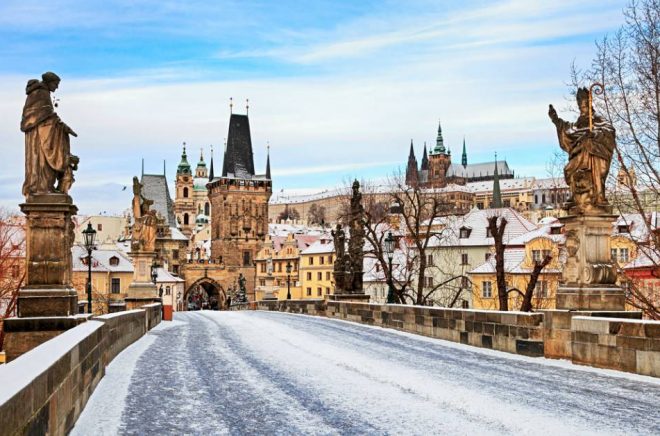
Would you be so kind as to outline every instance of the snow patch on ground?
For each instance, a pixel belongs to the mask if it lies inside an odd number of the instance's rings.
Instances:
[[[136,364],[141,355],[155,342],[156,336],[152,333],[165,330],[186,323],[179,321],[161,322],[143,337],[122,351],[106,368],[106,373],[99,383],[86,405],[70,435],[75,436],[83,436],[96,435],[101,436],[118,434],[123,410],[125,406],[131,380]]]

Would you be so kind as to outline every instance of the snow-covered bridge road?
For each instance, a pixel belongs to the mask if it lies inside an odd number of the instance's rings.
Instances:
[[[162,324],[120,355],[111,363],[72,434],[407,434],[660,434],[660,382],[646,378],[573,366],[569,363],[511,356],[389,330],[321,318],[266,312],[190,312],[177,314],[175,322]]]

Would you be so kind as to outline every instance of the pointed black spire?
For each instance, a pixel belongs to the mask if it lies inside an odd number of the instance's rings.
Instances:
[[[411,186],[417,183],[419,179],[418,176],[418,170],[417,161],[414,152],[413,142],[411,138],[410,150],[407,164],[406,175],[406,184]]]
[[[423,158],[422,156],[421,170],[424,171],[428,170],[429,163],[428,161],[428,157],[426,141],[425,143],[424,141]]]
[[[222,177],[227,177],[230,173],[236,178],[249,179],[255,176],[253,155],[249,122],[247,115],[232,114],[230,118],[226,149],[224,155]]]
[[[213,145],[211,145],[210,148],[211,157],[210,158],[209,180],[209,181],[213,181],[214,177],[214,171],[213,152]]]
[[[268,143],[267,150],[267,154],[266,173],[266,177],[267,179],[271,179],[270,159],[270,156],[269,151],[270,147]]]
[[[463,167],[466,167],[468,163],[467,162],[467,155],[466,151],[465,136],[463,139],[463,144],[462,159],[462,163]]]
[[[497,153],[495,153],[495,166],[493,176],[494,176],[493,183],[493,196],[492,201],[491,208],[502,208],[502,201],[500,185],[497,164]]]

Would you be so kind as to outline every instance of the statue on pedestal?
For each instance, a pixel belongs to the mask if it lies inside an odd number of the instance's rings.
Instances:
[[[352,194],[350,212],[350,237],[349,241],[350,269],[352,273],[349,286],[346,288],[351,293],[355,293],[359,294],[363,293],[363,270],[364,248],[365,233],[364,228],[364,208],[361,202],[362,196],[359,190],[360,186],[359,182],[355,180],[352,186]]]
[[[145,198],[142,194],[142,186],[137,177],[133,177],[133,188],[134,196],[132,204],[134,219],[132,234],[131,250],[135,251],[151,252],[155,251],[156,230],[157,226],[157,219],[155,211],[149,209],[153,201]]]
[[[580,113],[576,122],[568,122],[560,118],[551,104],[548,114],[556,128],[560,147],[568,153],[568,162],[564,169],[564,176],[572,196],[564,206],[569,215],[559,219],[564,225],[566,259],[562,269],[562,276],[556,298],[557,309],[580,310],[623,310],[625,305],[625,294],[617,284],[617,268],[610,256],[609,243],[612,223],[616,217],[612,213],[612,208],[605,197],[605,186],[616,143],[615,129],[611,123],[594,112],[592,104],[592,93],[603,94],[603,85],[596,83],[589,88],[579,88],[576,95]]]
[[[79,158],[70,153],[70,135],[77,136],[75,132],[59,118],[54,109],[50,94],[58,88],[61,79],[54,73],[47,72],[42,75],[42,81],[35,79],[29,80],[26,87],[27,98],[23,110],[21,125],[21,129],[25,134],[25,180],[23,185],[22,192],[25,197],[40,194],[58,193],[67,194],[74,181],[73,171],[77,169]]]
[[[576,123],[565,121],[558,117],[556,110],[550,104],[548,115],[556,127],[560,146],[569,156],[568,163],[565,167],[564,174],[566,182],[570,188],[572,196],[567,205],[569,213],[578,214],[597,215],[605,213],[611,213],[611,208],[605,196],[605,185],[616,143],[615,136],[615,130],[612,124],[594,112],[592,105],[592,88],[602,85],[594,84],[590,89],[584,88],[579,88],[576,95],[580,113]]]
[[[347,257],[345,250],[346,244],[346,236],[341,224],[337,224],[336,229],[331,231],[331,234],[333,238],[335,253],[335,259],[333,272],[335,283],[335,294],[343,293],[345,289],[345,278],[350,271],[345,271],[347,259],[350,267],[350,261]]]

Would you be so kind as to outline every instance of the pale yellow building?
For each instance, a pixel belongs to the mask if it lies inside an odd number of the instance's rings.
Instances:
[[[522,302],[522,295],[527,289],[535,263],[543,260],[547,254],[552,257],[551,262],[544,268],[539,276],[533,295],[532,304],[533,309],[554,309],[556,305],[556,294],[561,274],[562,250],[565,238],[562,232],[562,225],[556,221],[547,220],[541,227],[511,240],[505,250],[504,264],[505,270],[505,278],[509,292],[509,310],[519,310]],[[489,259],[480,266],[469,272],[468,276],[472,284],[472,300],[474,309],[486,309],[499,310],[494,254]]]
[[[302,299],[315,299],[322,298],[326,295],[330,295],[334,294],[335,285],[333,276],[335,253],[333,240],[330,235],[324,233],[317,241],[301,252],[301,258],[300,275],[302,295]]]
[[[92,250],[92,306],[94,314],[103,314],[111,312],[113,306],[123,311],[124,299],[127,295],[127,289],[133,279],[133,264],[122,250],[101,246],[96,250]],[[73,271],[72,278],[73,285],[77,292],[80,310],[87,313],[87,296],[86,287],[88,276],[88,251],[80,245],[73,245],[72,250]]]
[[[92,224],[92,228],[96,231],[96,239],[97,243],[114,242],[127,238],[126,230],[128,223],[128,218],[124,216],[91,215],[83,218],[77,223],[74,241],[77,244],[82,244],[84,240],[82,232],[88,227],[88,224]]]

